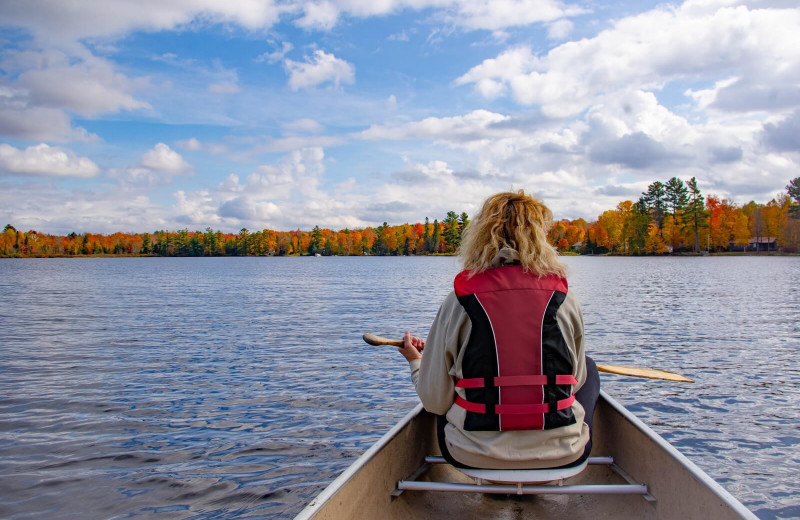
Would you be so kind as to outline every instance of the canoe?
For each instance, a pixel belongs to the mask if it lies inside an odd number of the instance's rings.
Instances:
[[[563,485],[579,491],[580,486],[646,484],[647,494],[570,494],[498,495],[476,492],[398,490],[398,482],[408,480],[476,484],[474,480],[447,464],[425,464],[426,456],[439,454],[435,433],[435,418],[419,405],[360,457],[297,515],[294,520],[331,520],[350,519],[413,520],[418,519],[465,520],[473,518],[514,519],[519,518],[588,520],[611,519],[756,519],[755,515],[699,468],[602,390],[595,413],[592,457],[612,457],[614,465],[590,465],[578,475],[564,481]]]

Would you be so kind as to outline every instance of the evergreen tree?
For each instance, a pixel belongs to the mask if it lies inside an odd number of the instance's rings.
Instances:
[[[676,177],[671,177],[665,185],[666,203],[668,214],[671,218],[670,233],[668,239],[668,243],[672,246],[673,250],[679,246],[680,240],[680,235],[678,232],[682,220],[681,216],[685,207],[688,202],[688,191],[682,180]]]
[[[433,253],[437,253],[439,248],[439,244],[441,240],[441,234],[439,226],[438,219],[434,219],[434,228],[432,242],[432,246],[431,250]]]
[[[648,186],[647,192],[643,192],[642,195],[653,220],[659,228],[659,233],[661,233],[661,229],[667,206],[666,191],[665,185],[659,181],[656,181]]]
[[[388,228],[388,224],[389,223],[385,222],[381,225],[376,228],[376,237],[373,246],[373,254],[384,255],[388,253],[388,246],[384,238],[384,230]]]
[[[424,247],[423,251],[427,253],[431,251],[431,235],[430,230],[429,219],[426,215],[425,220],[424,228],[423,243],[423,247]]]
[[[449,211],[446,216],[445,220],[443,221],[444,227],[445,243],[451,250],[455,250],[460,243],[460,232],[458,215],[453,211]]]
[[[688,191],[688,202],[684,209],[683,214],[684,222],[687,227],[693,231],[694,237],[694,251],[699,253],[699,230],[706,225],[707,212],[705,209],[705,200],[700,191],[695,177],[692,177],[686,184]]]
[[[681,179],[673,177],[665,184],[666,202],[672,216],[675,220],[688,203],[688,190]]]
[[[321,230],[319,226],[315,226],[311,233],[311,238],[308,250],[309,254],[314,255],[321,252],[322,246],[322,234]]]
[[[214,256],[216,251],[217,238],[213,231],[212,227],[207,227],[205,231],[204,240],[204,256]]]
[[[249,231],[247,228],[242,228],[238,236],[237,253],[242,256],[246,256],[248,253]]]
[[[791,206],[789,211],[792,218],[800,219],[800,177],[795,177],[797,178],[792,179],[786,187],[789,196],[794,199],[794,205]]]
[[[177,256],[190,256],[190,246],[189,233],[188,228],[186,229],[178,230],[175,238],[176,242]],[[245,252],[246,255],[246,249]]]
[[[146,254],[150,253],[151,245],[150,235],[147,233],[145,233],[142,238],[142,244],[141,253]],[[88,237],[87,235],[84,235],[84,242],[82,250],[87,250]],[[87,253],[82,253],[85,254]]]

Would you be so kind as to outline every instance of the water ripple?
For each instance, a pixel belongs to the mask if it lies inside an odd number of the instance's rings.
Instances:
[[[245,518],[252,517],[290,518],[417,402],[403,361],[392,348],[375,349],[360,342],[364,331],[395,337],[406,328],[424,336],[458,268],[452,258],[150,258],[146,259],[34,259],[0,260],[0,516],[11,519],[154,517],[168,519]],[[651,366],[683,373],[698,380],[695,385],[670,385],[603,374],[604,387],[764,519],[800,517],[797,432],[800,373],[794,362],[799,345],[800,258],[570,258],[570,285],[582,301],[590,353],[601,362]]]

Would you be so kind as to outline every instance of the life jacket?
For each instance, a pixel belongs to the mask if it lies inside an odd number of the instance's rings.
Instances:
[[[470,318],[472,327],[461,365],[463,377],[454,386],[465,390],[466,399],[456,395],[455,403],[467,411],[463,429],[473,431],[540,430],[566,426],[577,422],[571,408],[575,398],[572,387],[578,383],[573,374],[573,360],[555,317],[568,292],[567,279],[551,276],[541,277],[524,271],[520,265],[490,268],[469,278],[468,271],[461,272],[454,280],[455,294]]]

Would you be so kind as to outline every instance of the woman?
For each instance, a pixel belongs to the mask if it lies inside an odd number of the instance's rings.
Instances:
[[[439,444],[445,458],[455,466],[494,469],[532,469],[570,466],[582,463],[590,453],[592,415],[600,389],[596,366],[584,353],[583,323],[580,307],[565,278],[566,269],[546,239],[553,215],[543,203],[521,191],[494,194],[484,202],[481,211],[465,229],[460,251],[464,269],[454,280],[454,291],[447,296],[432,325],[426,342],[407,333],[400,351],[409,362],[414,383],[424,407],[438,417]]]

